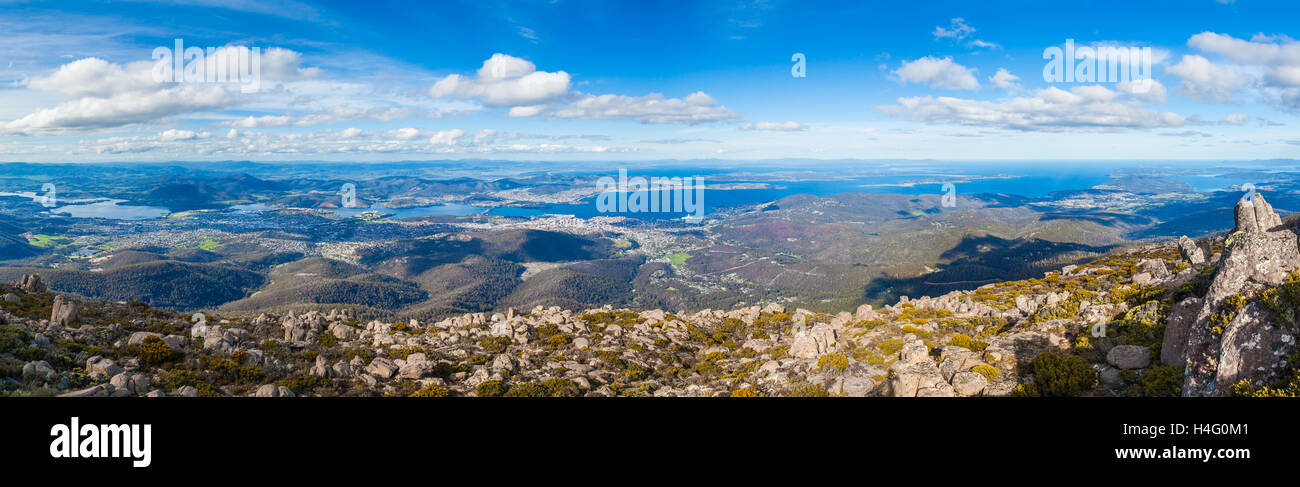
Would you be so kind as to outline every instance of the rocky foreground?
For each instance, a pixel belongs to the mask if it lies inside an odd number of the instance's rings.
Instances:
[[[1228,235],[1142,246],[1026,280],[991,284],[972,290],[829,314],[770,304],[726,311],[704,310],[688,314],[606,308],[577,311],[538,307],[525,312],[467,314],[432,323],[356,321],[347,310],[243,318],[178,314],[152,309],[141,303],[78,303],[47,291],[37,275],[0,288],[0,390],[9,395],[117,396],[667,396],[1148,396],[1297,395],[1300,387],[1296,374],[1296,311],[1300,306],[1300,252],[1293,224],[1285,223],[1259,195],[1235,207],[1235,228]]]

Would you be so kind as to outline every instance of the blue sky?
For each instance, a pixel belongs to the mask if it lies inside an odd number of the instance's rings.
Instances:
[[[1293,1],[1213,0],[1047,4],[1040,2],[697,2],[495,1],[395,2],[222,1],[38,2],[0,0],[0,161],[226,160],[392,160],[478,158],[532,160],[603,160],[823,158],[1052,159],[1256,159],[1295,157],[1300,148],[1300,32],[1300,6]],[[1151,47],[1153,80],[1139,89],[1132,83],[1057,83],[1043,80],[1044,51],[1069,39],[1080,46]],[[232,55],[252,46],[261,50],[261,86],[249,94],[233,83],[158,82],[150,77],[155,47],[172,47],[174,40]],[[806,78],[791,76],[794,53],[805,55]]]

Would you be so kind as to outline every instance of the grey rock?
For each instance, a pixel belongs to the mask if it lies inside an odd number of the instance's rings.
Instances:
[[[77,307],[76,303],[61,296],[56,296],[52,306],[51,323],[57,324],[61,326],[66,326],[77,321]]]
[[[96,378],[107,379],[120,373],[124,370],[117,365],[110,359],[98,355],[88,358],[85,369],[90,376]]]
[[[1186,236],[1181,236],[1178,242],[1178,247],[1182,258],[1194,265],[1199,265],[1206,262],[1205,254],[1202,250],[1193,240]]]
[[[1131,345],[1120,345],[1112,348],[1107,354],[1107,362],[1116,367],[1124,369],[1138,369],[1147,367],[1150,363],[1150,352],[1147,347]]]
[[[394,362],[384,357],[376,357],[366,368],[366,372],[379,378],[385,379],[392,378],[399,368]]]
[[[1161,349],[1161,363],[1168,366],[1181,366],[1185,364],[1184,354],[1186,349],[1189,328],[1193,323],[1201,307],[1201,298],[1189,297],[1178,303],[1171,310],[1166,326]]]
[[[128,340],[128,346],[140,345],[145,338],[152,336],[162,339],[163,335],[153,332],[143,331],[139,331],[131,334]]]
[[[25,377],[38,377],[47,381],[53,378],[57,374],[56,370],[47,362],[43,360],[29,362],[22,367],[22,375]]]
[[[953,376],[951,383],[956,393],[965,396],[976,396],[983,392],[988,385],[988,381],[982,374],[968,371],[960,372]]]
[[[905,344],[900,351],[900,356],[899,361],[906,363],[917,363],[929,360],[929,347],[923,342],[919,340],[914,340]]]

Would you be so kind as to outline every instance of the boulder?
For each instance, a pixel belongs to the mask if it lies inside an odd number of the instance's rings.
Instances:
[[[939,370],[932,361],[927,361],[915,363],[907,363],[900,361],[894,363],[890,368],[889,382],[891,395],[895,397],[917,397],[922,390],[931,391],[944,387],[951,390],[951,386],[944,380]]]
[[[1131,345],[1120,345],[1112,348],[1107,354],[1107,362],[1122,369],[1138,369],[1147,367],[1150,363],[1150,351],[1147,347]]]
[[[76,303],[61,296],[56,296],[52,306],[51,323],[66,326],[77,321],[77,307]]]
[[[152,336],[162,339],[163,335],[153,332],[143,331],[139,331],[131,334],[128,340],[128,346],[140,345],[145,338]]]
[[[17,286],[26,293],[41,293],[46,291],[46,288],[39,275],[31,274],[33,275],[24,274]]]
[[[1146,259],[1139,262],[1138,268],[1147,273],[1154,279],[1165,279],[1171,275],[1169,270],[1164,261],[1160,259]]]
[[[1183,259],[1194,265],[1199,265],[1206,262],[1205,254],[1202,250],[1193,240],[1186,236],[1182,236],[1178,241],[1178,248]]]
[[[56,370],[47,362],[43,360],[29,362],[22,367],[22,375],[25,377],[38,377],[47,381],[53,378],[57,374]]]
[[[385,379],[392,378],[399,368],[394,362],[384,357],[375,357],[366,368],[366,373],[373,375],[379,378]]]
[[[110,359],[97,355],[87,359],[85,370],[92,378],[107,379],[120,373],[124,370],[117,365]]]
[[[988,380],[982,375],[978,373],[967,371],[957,373],[953,377],[951,383],[956,393],[965,396],[976,396],[983,392],[988,385]]]
[[[929,347],[923,342],[919,340],[914,340],[905,344],[900,351],[899,361],[906,363],[917,363],[929,360]]]

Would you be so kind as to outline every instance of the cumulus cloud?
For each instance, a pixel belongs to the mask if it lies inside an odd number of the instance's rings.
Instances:
[[[637,97],[617,95],[595,95],[585,94],[573,102],[546,113],[546,117],[561,119],[607,120],[633,120],[649,124],[683,124],[690,125],[727,120],[736,118],[737,114],[720,105],[714,98],[702,92],[697,92],[682,98],[670,98],[658,93]]]
[[[40,109],[14,120],[0,124],[0,132],[14,134],[53,134],[112,128],[135,124],[155,122],[173,116],[228,108],[250,98],[239,96],[239,85],[235,83],[177,83],[155,81],[154,61],[140,61],[123,64],[113,63],[100,58],[90,57],[66,63],[47,75],[33,78],[27,82],[27,88],[60,93],[71,98],[53,107]],[[283,48],[268,48],[260,57],[262,77],[267,80],[309,79],[320,75],[318,68],[301,68],[301,54]],[[204,58],[205,69],[215,69],[221,58],[230,59],[249,49],[241,46],[224,46]]]
[[[169,129],[159,134],[158,138],[165,141],[172,141],[193,140],[203,138],[207,138],[210,134],[203,132],[202,133],[189,130]]]
[[[1020,78],[1012,74],[1004,68],[999,68],[995,75],[990,77],[989,79],[996,87],[1009,90],[1018,90],[1020,87],[1019,83]]]
[[[39,90],[57,92],[73,97],[107,97],[120,93],[158,90],[158,83],[153,81],[150,62],[142,62],[132,63],[125,67],[99,58],[92,57],[77,60],[63,65],[50,75],[33,79],[28,82],[28,87]]]
[[[535,65],[528,61],[498,52],[486,61],[473,78],[456,74],[445,77],[434,84],[428,91],[433,98],[477,99],[486,106],[497,107],[511,107],[541,104],[557,100],[568,94],[571,84],[570,75],[564,71],[552,72],[537,71]]]
[[[802,131],[807,129],[807,126],[793,121],[785,122],[762,122],[746,124],[741,127],[741,130],[745,130],[750,131],[754,130],[763,131]]]
[[[429,143],[433,145],[451,145],[466,134],[463,130],[457,129],[453,129],[449,130],[442,130],[432,135],[429,139]]]
[[[1204,101],[1221,102],[1235,102],[1234,93],[1250,85],[1251,81],[1247,76],[1238,73],[1233,69],[1216,66],[1204,57],[1197,55],[1184,55],[1180,62],[1166,68],[1166,72],[1175,76],[1181,80],[1179,87],[1181,93],[1191,98]]]
[[[900,98],[895,105],[876,107],[890,116],[931,123],[984,126],[1027,131],[1060,131],[1070,129],[1101,130],[1119,130],[1137,128],[1178,127],[1188,123],[1185,118],[1171,112],[1159,112],[1144,105],[1136,95],[1120,90],[1112,91],[1102,85],[1077,86],[1068,91],[1053,87],[1036,91],[1033,96],[1017,97],[1002,101],[987,101],[945,97],[920,97]]]
[[[541,117],[545,119],[630,120],[651,124],[695,124],[734,119],[737,115],[703,92],[697,92],[681,98],[671,98],[659,93],[637,96],[606,94],[600,95],[569,91],[572,83],[569,75],[563,71],[551,72],[538,71],[533,63],[516,57],[498,53],[489,58],[473,76],[454,74],[439,80],[428,91],[435,98],[474,99],[489,107],[508,108],[506,116],[513,118]]]
[[[899,68],[893,71],[895,78],[901,83],[927,84],[932,88],[940,88],[952,90],[975,90],[979,88],[979,83],[974,75],[975,70],[954,62],[951,57],[939,58],[928,56],[911,61],[904,61]]]
[[[1216,66],[1198,55],[1176,75],[1183,79],[1192,95],[1207,95],[1203,98],[1212,101],[1236,101],[1230,96],[1223,96],[1250,87],[1265,101],[1287,111],[1300,112],[1300,43],[1288,36],[1256,34],[1248,40],[1212,32],[1202,32],[1191,37],[1188,42],[1189,47],[1210,54],[1220,56],[1232,64],[1225,66]],[[1185,55],[1184,62],[1189,60]]]

